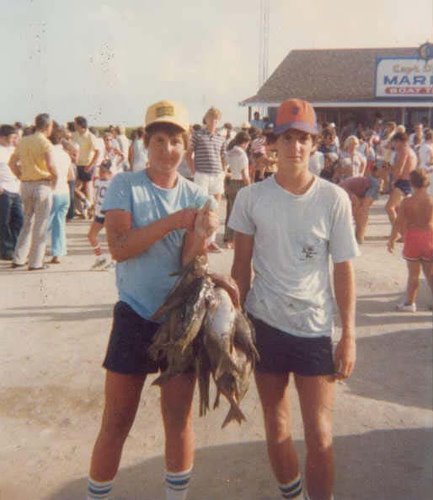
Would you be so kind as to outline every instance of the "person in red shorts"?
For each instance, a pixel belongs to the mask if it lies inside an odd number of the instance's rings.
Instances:
[[[419,279],[421,268],[433,295],[433,197],[428,194],[427,190],[429,183],[428,174],[423,170],[419,168],[410,173],[409,179],[414,194],[402,202],[387,245],[389,251],[392,252],[399,234],[403,235],[404,241],[403,256],[407,262],[408,272],[408,279],[405,300],[397,306],[397,310],[408,312],[416,312],[416,298],[419,286]]]

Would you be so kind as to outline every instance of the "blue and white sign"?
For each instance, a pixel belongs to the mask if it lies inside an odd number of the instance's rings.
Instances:
[[[376,86],[375,93],[376,97],[394,98],[399,97],[406,98],[414,98],[433,99],[433,60],[424,60],[420,58],[412,57],[406,57],[404,58],[377,58],[376,67]]]

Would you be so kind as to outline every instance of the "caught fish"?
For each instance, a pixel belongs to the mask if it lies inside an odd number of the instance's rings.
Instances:
[[[207,273],[207,265],[203,257],[196,257],[182,274],[180,280],[175,286],[174,291],[169,294],[166,301],[159,309],[154,317],[161,314],[168,315],[165,322],[161,325],[156,333],[149,352],[156,359],[165,359],[168,367],[152,384],[161,385],[171,377],[186,371],[194,364],[194,354],[197,348],[193,345],[202,325],[206,312],[206,302],[213,289],[213,283]]]
[[[253,360],[247,356],[247,354],[239,348],[235,347],[232,358],[237,367],[236,373],[224,373],[217,384],[217,394],[214,405],[214,408],[218,407],[220,394],[223,394],[230,403],[230,409],[223,422],[222,427],[223,428],[232,421],[235,420],[239,423],[246,420],[245,416],[240,409],[239,404],[245,396],[249,387],[249,382],[253,368]]]
[[[259,358],[258,352],[255,346],[255,332],[254,327],[251,321],[243,314],[241,310],[238,310],[236,315],[235,332],[235,344],[241,348],[248,356],[252,361],[254,367],[256,362]]]
[[[234,419],[240,423],[246,419],[239,406],[249,387],[249,381],[257,355],[255,348],[252,342],[253,332],[250,325],[240,310],[236,309],[227,290],[220,288],[215,288],[213,300],[209,304],[203,327],[203,343],[209,362],[209,367],[217,388],[217,393],[214,404],[214,409],[219,405],[221,393],[231,405],[229,411],[222,425],[223,428]],[[205,413],[208,406],[208,396],[200,391],[200,410]],[[206,360],[202,354],[201,364],[205,364]],[[204,392],[206,388],[205,382],[202,382]]]
[[[207,257],[204,254],[196,257],[185,267],[171,290],[167,296],[164,302],[153,315],[151,319],[156,321],[166,314],[171,310],[183,304],[186,298],[190,295],[191,291],[194,287],[194,281],[198,278],[206,276],[208,271]]]
[[[236,370],[236,366],[231,358],[231,354],[234,348],[234,340],[236,317],[236,310],[228,293],[223,288],[216,288],[209,304],[203,327],[204,331],[203,342],[209,357],[214,378],[217,381],[225,371]]]
[[[232,278],[218,274],[208,273],[207,259],[202,256],[196,258],[185,268],[163,304],[154,314],[153,319],[167,316],[155,335],[150,351],[154,358],[166,361],[166,368],[152,384],[161,385],[174,376],[186,372],[195,367],[200,396],[199,411],[200,416],[205,415],[209,409],[210,380],[214,381],[217,391],[213,407],[216,408],[220,402],[221,395],[229,402],[230,408],[223,422],[222,427],[234,420],[240,423],[246,419],[239,405],[247,393],[251,376],[258,354],[254,344],[255,340],[254,326],[241,311],[238,287]]]

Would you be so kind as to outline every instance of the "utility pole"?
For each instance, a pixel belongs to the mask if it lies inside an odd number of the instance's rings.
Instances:
[[[268,62],[269,58],[269,24],[270,4],[270,0],[260,0],[260,9],[259,52],[258,81],[258,87],[260,88],[264,84],[268,77],[268,72],[269,66]]]

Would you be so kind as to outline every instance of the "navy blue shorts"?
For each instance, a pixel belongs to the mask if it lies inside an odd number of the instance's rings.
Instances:
[[[90,171],[86,171],[87,166],[77,166],[77,177],[80,181],[85,182],[89,182],[91,181],[93,176],[94,169],[93,167]]]
[[[303,376],[318,376],[333,375],[335,372],[332,349],[332,343],[331,338],[327,336],[307,338],[289,334],[267,324],[249,314],[249,316],[254,325],[256,333],[256,346],[260,356],[260,359],[256,366],[256,370],[260,372],[282,374],[291,372]]]
[[[105,217],[96,216],[95,214],[94,221],[102,225],[104,225],[105,219]]]
[[[409,196],[412,192],[410,182],[409,180],[408,180],[399,179],[394,182],[394,187],[399,189],[405,196]]]
[[[138,315],[126,302],[120,301],[114,305],[112,329],[105,359],[103,363],[103,367],[116,373],[127,374],[145,375],[149,373],[155,373],[166,368],[166,362],[157,362],[148,354],[148,350],[152,343],[153,338],[160,324],[145,319]]]

